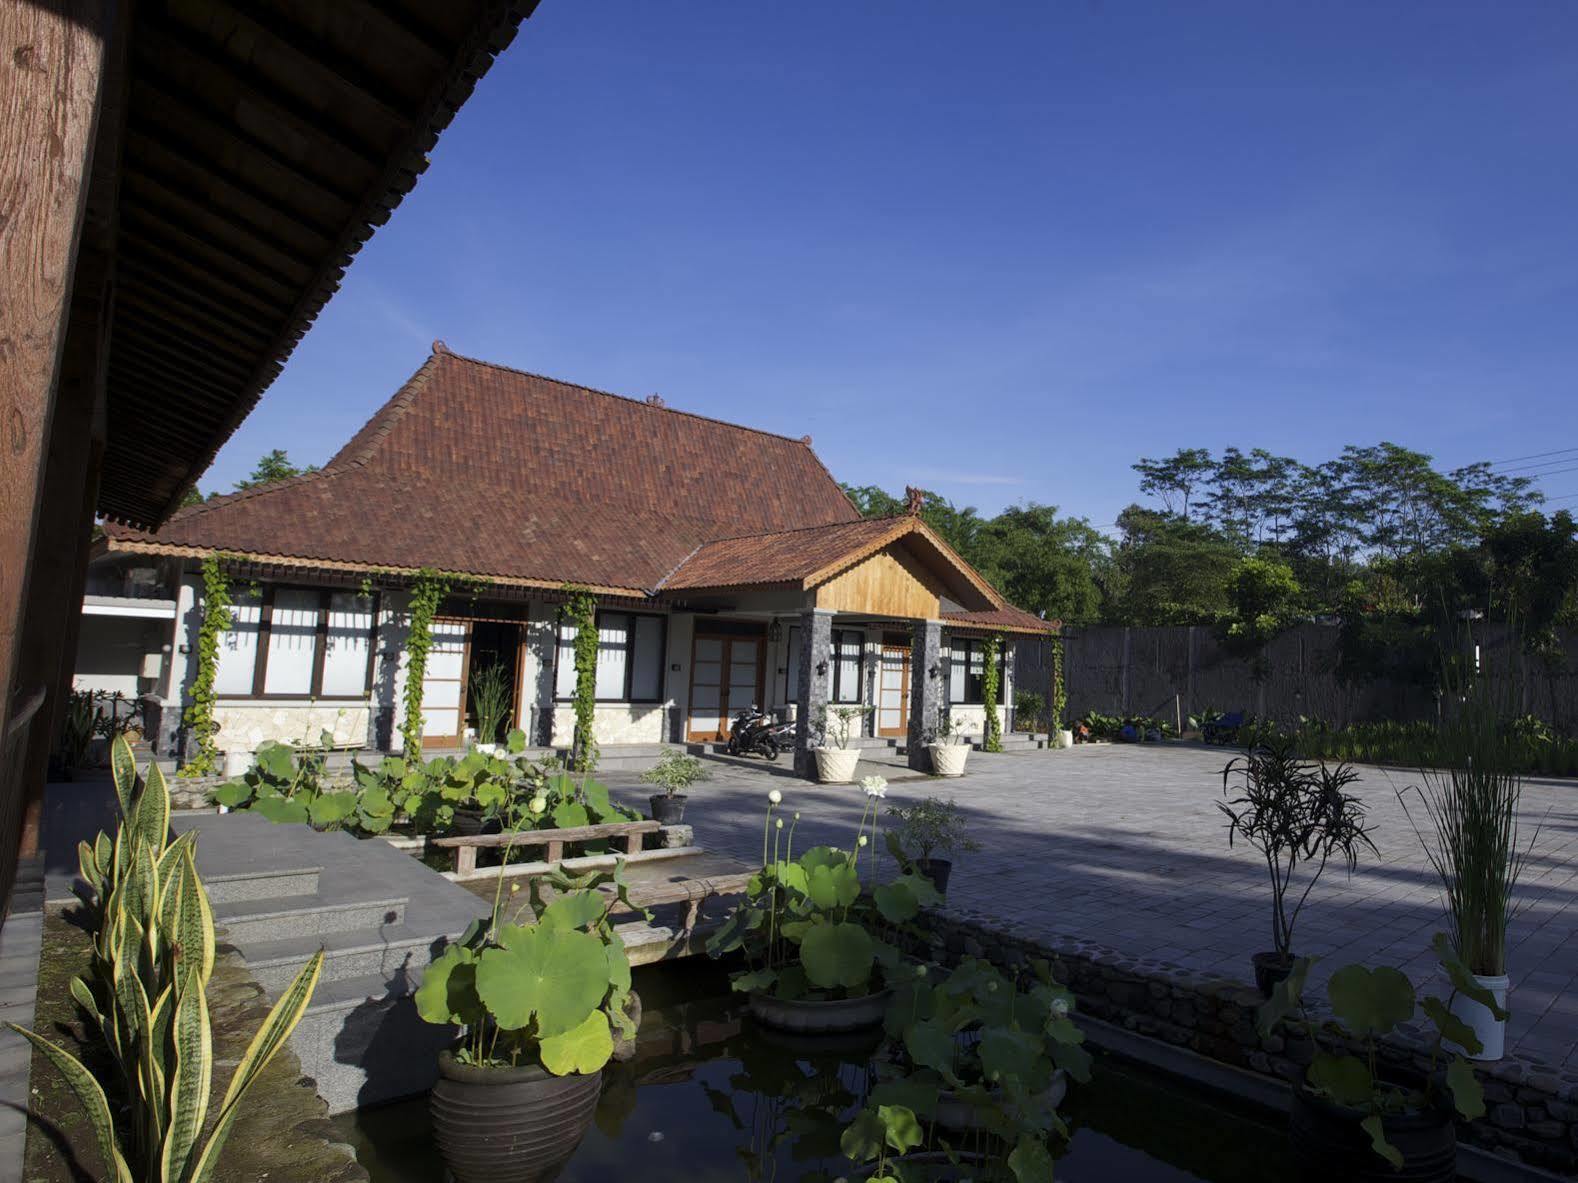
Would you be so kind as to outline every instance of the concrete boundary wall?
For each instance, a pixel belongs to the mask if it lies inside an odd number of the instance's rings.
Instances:
[[[1284,632],[1267,644],[1258,672],[1255,662],[1227,651],[1211,626],[1124,627],[1098,626],[1071,629],[1065,640],[1065,681],[1070,719],[1092,710],[1115,715],[1150,715],[1177,722],[1211,707],[1221,711],[1243,710],[1291,724],[1304,715],[1340,725],[1384,719],[1403,721],[1436,719],[1439,707],[1430,688],[1384,679],[1350,684],[1338,676],[1341,628],[1305,622]],[[1554,660],[1526,659],[1511,696],[1521,710],[1567,728],[1578,728],[1578,629],[1560,633],[1561,653]],[[1049,643],[1022,642],[1015,653],[1019,687],[1046,694],[1050,679]],[[1504,627],[1476,626],[1474,637],[1487,668],[1496,668],[1504,658],[1509,635]]]

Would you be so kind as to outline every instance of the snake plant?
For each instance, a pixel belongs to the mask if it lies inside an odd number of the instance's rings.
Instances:
[[[60,1072],[85,1112],[110,1179],[117,1183],[203,1183],[214,1178],[217,1161],[247,1092],[285,1042],[305,1011],[321,971],[323,953],[316,954],[281,996],[244,1053],[211,1120],[213,1049],[206,990],[216,960],[213,915],[195,864],[195,834],[170,840],[168,787],[156,765],[139,779],[129,744],[119,736],[112,744],[111,765],[122,821],[113,842],[101,832],[94,843],[79,845],[84,902],[95,931],[91,973],[73,980],[70,991],[104,1041],[118,1069],[124,1116],[118,1128],[103,1086],[77,1058],[38,1034],[10,1024]]]

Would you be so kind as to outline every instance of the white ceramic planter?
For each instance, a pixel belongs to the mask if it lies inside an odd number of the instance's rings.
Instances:
[[[1467,1024],[1481,1041],[1481,1052],[1472,1055],[1448,1042],[1448,1046],[1477,1061],[1500,1061],[1504,1053],[1505,1022],[1497,1019],[1488,1008],[1458,993],[1453,997],[1449,1008],[1451,1013]],[[1474,975],[1476,982],[1491,993],[1499,1007],[1505,1012],[1509,983],[1508,976],[1488,976]]]
[[[499,746],[497,743],[478,743],[474,745],[474,750],[486,755],[491,756],[497,753]]]
[[[849,783],[853,781],[860,754],[858,749],[816,748],[814,752],[819,783]]]
[[[223,774],[228,778],[239,778],[249,771],[253,765],[253,753],[246,751],[228,751],[224,753]]]
[[[933,744],[927,746],[932,762],[933,771],[937,776],[953,777],[963,775],[967,756],[971,749],[969,744]]]
[[[1059,749],[1071,749],[1074,745],[1074,735],[1073,731],[1069,729],[1057,731],[1057,740]]]

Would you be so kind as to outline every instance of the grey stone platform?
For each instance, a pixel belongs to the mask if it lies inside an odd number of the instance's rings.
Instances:
[[[284,989],[318,948],[327,953],[318,989],[291,1041],[304,1069],[334,1113],[428,1091],[436,1075],[437,1053],[453,1039],[452,1029],[428,1025],[417,1016],[411,996],[430,957],[487,910],[479,899],[383,841],[360,841],[344,833],[317,833],[303,826],[274,825],[253,814],[187,814],[173,818],[175,831],[198,830],[197,862],[208,888],[222,940],[236,947],[251,973],[272,997]]]
[[[34,1026],[37,977],[43,926],[44,879],[42,859],[24,861],[19,867],[8,914],[0,931],[0,1020],[30,1028]],[[31,1049],[22,1037],[0,1027],[0,1180],[22,1179],[23,1173],[29,1097]]]

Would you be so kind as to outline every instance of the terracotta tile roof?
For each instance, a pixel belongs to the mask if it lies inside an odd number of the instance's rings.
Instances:
[[[787,584],[807,588],[820,584],[882,549],[899,542],[921,558],[941,578],[948,595],[973,608],[1003,606],[1002,597],[917,516],[901,515],[724,539],[702,545],[659,585],[665,595],[705,589]]]
[[[651,589],[709,540],[835,524],[870,530],[807,443],[463,357],[437,349],[397,394],[318,472],[222,497],[178,513],[152,535],[107,523],[110,550],[176,547],[406,571],[420,567],[553,585],[571,581],[606,588]]]
[[[1060,627],[1060,622],[1043,620],[1026,611],[1005,603],[1001,608],[983,611],[944,612],[942,619],[945,626],[981,629],[985,631],[1026,632],[1045,634],[1055,631]]]
[[[852,562],[906,532],[908,519],[877,518],[830,525],[720,539],[702,545],[659,585],[664,592],[788,583],[802,584],[806,578],[847,557]]]

